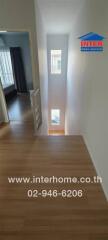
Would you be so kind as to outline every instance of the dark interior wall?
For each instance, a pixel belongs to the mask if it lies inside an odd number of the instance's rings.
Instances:
[[[32,89],[33,89],[32,76],[32,70],[31,61],[30,48],[29,37],[28,33],[8,33],[6,34],[2,34],[1,36],[4,41],[6,47],[20,47],[22,51],[22,54],[24,66],[26,81],[27,85],[27,89],[28,91]]]

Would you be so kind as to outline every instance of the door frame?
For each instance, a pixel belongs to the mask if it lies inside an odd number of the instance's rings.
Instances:
[[[31,65],[32,71],[32,76],[33,90],[35,89],[35,81],[34,76],[35,76],[34,72],[35,72],[33,56],[33,47],[31,30],[29,29],[11,29],[13,28],[9,29],[11,28],[6,29],[8,28],[4,29],[3,28],[1,29],[0,27],[0,32],[3,33],[7,33],[5,32],[9,33],[13,32],[14,33],[28,33],[29,38],[30,54]],[[5,123],[9,123],[10,122],[8,114],[7,106],[6,101],[4,101],[4,94],[2,95],[2,99],[4,103],[3,106],[3,110],[5,114],[6,118],[5,119]]]

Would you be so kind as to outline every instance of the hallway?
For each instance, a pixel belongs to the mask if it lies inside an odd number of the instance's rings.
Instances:
[[[102,0],[22,0],[0,0],[0,90],[0,240],[108,240],[108,78],[108,30],[107,26],[108,20],[108,0]],[[17,95],[18,96],[9,102],[8,100]],[[8,103],[6,107],[6,100]]]
[[[81,136],[63,136],[31,137],[31,127],[30,123],[26,123],[24,130],[21,124],[12,124],[5,129],[6,131],[1,135],[0,148],[0,164],[1,168],[0,183],[1,190],[0,197],[0,203],[1,207],[0,212],[1,217],[0,220],[0,239],[5,240],[25,240],[42,240],[43,238],[46,240],[90,240],[108,240],[108,213],[107,202],[106,200],[100,184],[58,184],[9,184],[7,178],[12,176],[23,177],[41,176],[72,177],[87,177],[87,176],[91,177],[96,176],[96,173],[85,145]],[[56,189],[59,191],[65,189],[83,189],[83,198],[63,198],[59,196],[55,198],[47,196],[46,198],[39,197],[35,198],[27,198],[27,192],[30,189],[36,189],[40,191],[43,189],[50,190]]]

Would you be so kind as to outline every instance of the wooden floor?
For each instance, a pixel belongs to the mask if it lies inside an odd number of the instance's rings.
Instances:
[[[20,184],[9,184],[7,178],[11,176],[21,177],[30,176],[75,176],[79,177],[84,176],[92,176],[96,175],[94,168],[81,136],[57,136],[35,137],[33,135],[33,123],[29,121],[25,123],[11,123],[10,125],[2,126],[0,130],[0,240],[108,240],[108,206],[100,184],[83,184],[85,185],[76,184],[62,185],[58,184],[54,185],[50,184],[46,185]],[[59,191],[63,189],[76,189],[83,189],[84,193],[83,197],[79,199],[78,198],[64,199],[60,197],[56,198],[44,198],[40,197],[35,199],[28,199],[27,194],[27,189],[58,189]]]
[[[65,131],[63,130],[49,130],[48,133],[49,135],[54,136],[61,136],[65,135]]]
[[[9,120],[12,122],[28,122],[32,121],[32,113],[30,103],[30,99],[29,95],[25,94],[21,94],[19,95],[18,95],[8,102],[7,101],[7,106],[8,110]]]

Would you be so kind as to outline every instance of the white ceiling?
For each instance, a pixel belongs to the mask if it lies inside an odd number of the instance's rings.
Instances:
[[[74,22],[76,17],[78,14],[82,4],[84,0],[37,0],[40,10],[47,33],[53,34],[58,33],[68,33],[71,31],[73,23]]]

